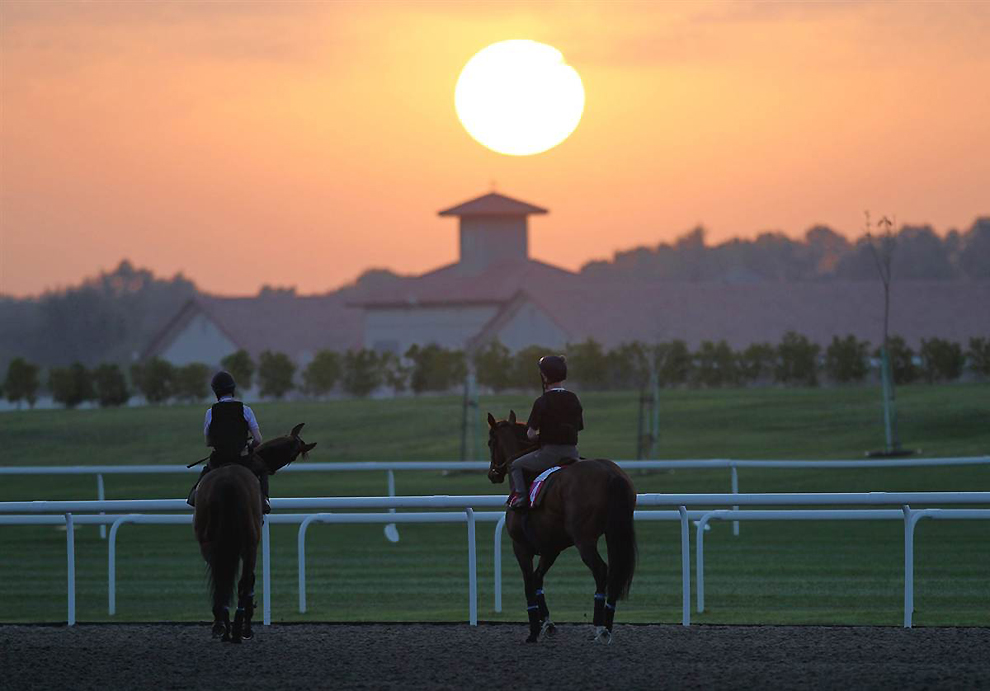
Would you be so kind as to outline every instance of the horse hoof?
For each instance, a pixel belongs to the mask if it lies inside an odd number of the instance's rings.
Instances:
[[[606,628],[602,626],[596,628],[596,634],[593,641],[600,644],[609,645],[612,643],[612,633]]]
[[[528,643],[536,643],[538,640],[538,635],[531,634],[531,635],[527,637],[525,642]]]
[[[253,632],[249,631],[245,631],[242,636],[242,640],[247,641],[249,641],[253,639]]]
[[[552,621],[548,619],[542,623],[540,634],[540,637],[553,637],[556,633],[556,628]]]

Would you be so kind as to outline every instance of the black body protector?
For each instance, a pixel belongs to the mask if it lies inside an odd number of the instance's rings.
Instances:
[[[213,404],[209,429],[209,441],[213,449],[209,461],[191,490],[186,502],[195,507],[195,491],[202,478],[209,471],[230,463],[239,462],[253,472],[258,478],[263,499],[263,513],[269,513],[269,481],[267,469],[256,455],[243,453],[248,444],[249,429],[247,421],[244,416],[243,403],[239,401],[224,401]]]
[[[212,406],[211,421],[209,428],[209,441],[214,450],[210,458],[210,467],[215,468],[225,464],[239,460],[246,446],[249,432],[247,421],[244,416],[243,403],[239,401],[225,401],[219,402]]]

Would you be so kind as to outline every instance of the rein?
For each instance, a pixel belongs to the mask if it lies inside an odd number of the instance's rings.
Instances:
[[[537,448],[538,444],[529,443],[522,446],[522,448],[514,454],[510,455],[503,454],[503,461],[495,466],[493,463],[493,469],[502,474],[506,474],[511,463],[515,460]],[[495,428],[490,435],[490,444],[495,443],[497,438],[494,436]],[[512,423],[499,423],[500,428]]]

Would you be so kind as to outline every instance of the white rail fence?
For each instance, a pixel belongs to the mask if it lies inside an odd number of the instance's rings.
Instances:
[[[615,461],[623,468],[629,470],[710,469],[729,469],[731,493],[739,494],[739,468],[816,469],[893,468],[977,465],[990,465],[990,456],[972,457],[916,458],[881,460],[746,460],[722,459],[632,460]],[[486,470],[490,465],[486,461],[369,461],[365,462],[302,462],[287,466],[281,472],[386,472],[387,496],[396,497],[395,471],[441,471]],[[14,466],[0,467],[0,475],[95,475],[97,483],[97,500],[105,500],[105,488],[104,475],[149,474],[194,474],[200,472],[199,467],[189,468],[183,465],[85,465],[81,466]],[[399,536],[396,525],[392,523],[385,525],[385,537],[392,542],[399,542]],[[739,535],[739,523],[736,519],[733,523],[733,535]],[[101,524],[101,537],[106,538],[106,526]]]
[[[912,626],[914,594],[914,530],[918,521],[927,517],[938,519],[990,519],[990,509],[949,510],[941,509],[912,509],[910,504],[967,505],[990,505],[990,492],[871,492],[857,493],[672,494],[640,494],[636,505],[648,507],[676,507],[678,511],[636,511],[636,520],[679,520],[681,531],[682,625],[690,625],[690,551],[689,520],[699,520],[699,590],[703,589],[703,527],[709,520],[849,520],[855,514],[857,520],[901,518],[905,524],[904,627]],[[340,523],[431,522],[466,522],[468,529],[469,624],[477,625],[476,523],[479,517],[497,521],[495,543],[496,567],[496,609],[501,610],[501,534],[504,512],[476,512],[476,508],[502,508],[503,497],[490,495],[459,496],[293,498],[272,500],[273,509],[321,511],[316,514],[270,514],[264,523],[262,539],[263,624],[271,623],[270,548],[270,523],[299,523],[300,607],[305,609],[305,529],[314,521]],[[192,517],[182,499],[144,500],[0,502],[0,525],[64,524],[67,532],[68,625],[76,624],[74,523],[111,525],[109,598],[111,610],[115,608],[115,537],[123,523],[191,523]],[[901,506],[900,511],[879,510],[837,511],[752,511],[700,510],[688,511],[688,506]],[[183,511],[185,515],[75,515],[81,512],[110,512]],[[416,513],[325,513],[329,510],[418,509],[427,511]],[[704,607],[702,594],[698,607]]]

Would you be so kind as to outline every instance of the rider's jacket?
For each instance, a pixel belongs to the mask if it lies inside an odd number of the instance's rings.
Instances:
[[[215,465],[235,460],[239,457],[246,446],[249,429],[249,425],[245,415],[243,402],[231,400],[224,400],[213,405],[211,409],[211,418],[208,429],[209,444],[215,449],[210,461]]]
[[[547,391],[535,401],[527,426],[540,431],[539,441],[541,446],[550,445],[576,445],[578,441],[578,432],[584,428],[582,407],[577,395],[562,388],[556,388]]]

